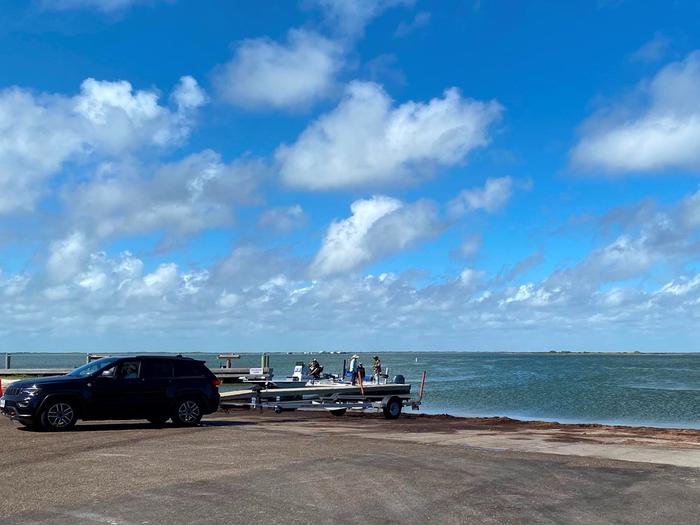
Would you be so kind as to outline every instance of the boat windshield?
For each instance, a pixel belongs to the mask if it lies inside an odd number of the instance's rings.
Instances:
[[[93,361],[82,366],[77,368],[67,375],[79,377],[86,377],[94,374],[100,370],[106,368],[111,364],[118,360],[118,358],[112,357],[106,357]]]

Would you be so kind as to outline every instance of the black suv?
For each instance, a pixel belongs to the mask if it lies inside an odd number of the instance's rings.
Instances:
[[[14,382],[6,390],[0,401],[0,412],[28,427],[40,427],[50,430],[64,430],[73,426],[77,420],[130,419],[146,419],[155,425],[163,425],[170,417],[176,425],[191,426],[197,425],[203,415],[217,411],[220,397],[218,390],[220,380],[200,361],[182,357],[140,356],[106,357],[77,368],[67,375],[31,379]]]

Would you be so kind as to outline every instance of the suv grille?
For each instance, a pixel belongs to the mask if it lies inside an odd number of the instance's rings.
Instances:
[[[11,396],[19,395],[22,389],[22,387],[16,386],[9,386],[4,392],[8,395],[13,395]]]

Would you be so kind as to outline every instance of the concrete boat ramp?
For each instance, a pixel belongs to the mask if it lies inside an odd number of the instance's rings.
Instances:
[[[360,415],[350,415],[325,426],[318,420],[312,425],[303,422],[285,421],[285,429],[291,432],[310,435],[329,434],[341,434],[347,437],[373,439],[498,452],[532,453],[582,457],[700,468],[700,430],[670,429],[597,425],[566,425],[536,421],[519,421],[506,418],[461,418],[446,416],[408,414],[392,427],[379,426]]]

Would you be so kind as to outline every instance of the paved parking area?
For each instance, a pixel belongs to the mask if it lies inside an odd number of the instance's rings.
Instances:
[[[4,418],[0,419],[0,523],[88,524],[197,523],[465,523],[700,523],[700,469],[560,455],[516,452],[459,445],[449,446],[376,438],[383,430],[396,431],[393,421],[357,418],[343,421],[340,427],[373,425],[373,433],[322,432],[336,424],[332,417],[306,419],[303,414],[262,416],[237,413],[210,417],[202,427],[187,429],[171,427],[157,429],[138,422],[79,424],[74,431],[63,433],[35,433],[18,428]],[[402,433],[411,432],[410,424],[403,424]]]

